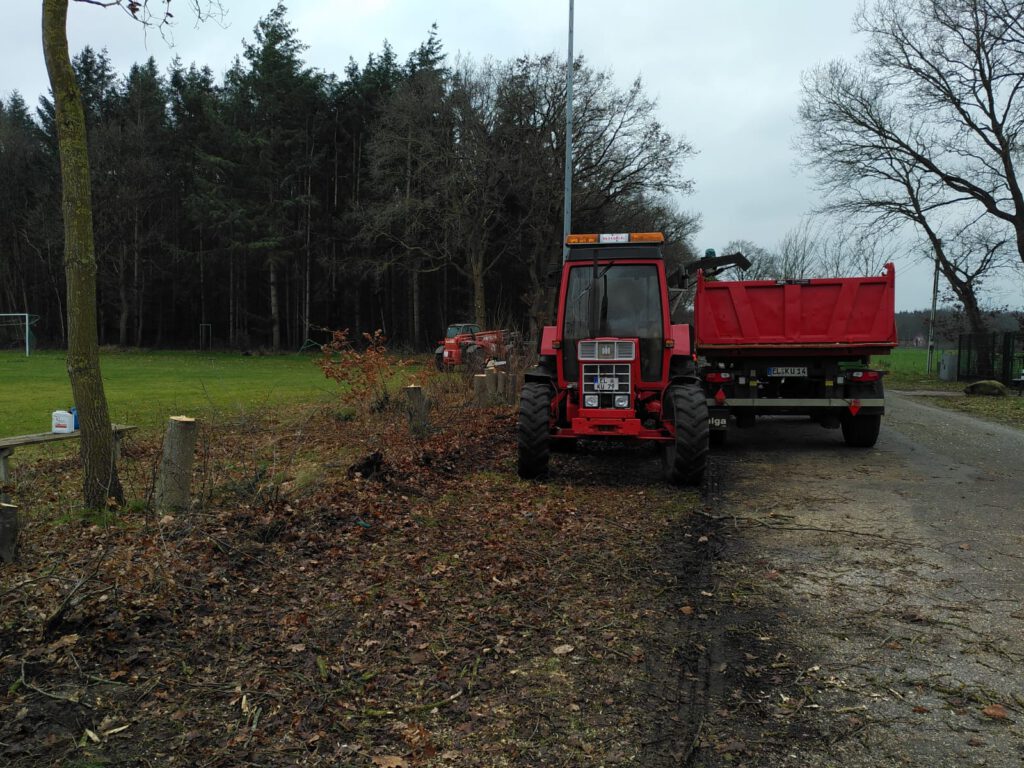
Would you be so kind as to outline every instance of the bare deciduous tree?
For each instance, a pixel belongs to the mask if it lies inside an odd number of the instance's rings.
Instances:
[[[99,363],[96,300],[96,267],[90,175],[84,110],[77,80],[71,64],[66,31],[69,0],[42,0],[42,40],[47,71],[53,95],[61,171],[69,332],[67,362],[73,395],[79,413],[82,434],[80,450],[84,473],[83,500],[88,508],[102,508],[110,499],[119,504],[123,502],[123,491],[115,464],[115,446]],[[164,27],[172,17],[169,0],[161,0],[158,11],[150,12],[149,3],[132,0],[74,0],[83,3],[107,8],[120,7],[147,26]],[[199,0],[190,0],[191,7],[202,17]]]
[[[1018,90],[1024,83],[1020,42],[1024,3],[1007,0],[881,0],[863,8],[856,18],[857,29],[869,35],[869,46],[858,67],[837,60],[805,74],[800,112],[803,129],[799,144],[827,197],[822,211],[845,216],[877,230],[902,231],[909,222],[928,246],[950,286],[965,307],[980,304],[976,292],[983,276],[999,266],[999,260],[957,245],[960,260],[955,263],[946,257],[958,234],[976,230],[981,217],[1014,232],[1017,251],[1024,260],[1024,201],[1020,197],[1015,165],[1017,136],[1024,123]],[[980,313],[969,314],[973,322],[983,323]]]

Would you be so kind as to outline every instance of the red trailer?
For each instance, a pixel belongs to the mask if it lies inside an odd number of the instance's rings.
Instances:
[[[695,351],[702,359],[701,376],[708,402],[712,444],[724,443],[730,415],[740,428],[753,426],[758,415],[803,414],[830,428],[841,427],[847,445],[869,447],[875,444],[884,408],[883,372],[870,367],[870,356],[889,353],[897,343],[894,308],[895,269],[888,263],[882,276],[791,280],[716,281],[699,272],[694,307]]]

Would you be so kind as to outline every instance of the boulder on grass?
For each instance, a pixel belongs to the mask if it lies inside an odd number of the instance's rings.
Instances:
[[[970,395],[999,396],[1008,396],[1008,391],[1007,387],[999,381],[991,380],[983,380],[970,383],[964,389],[965,394]]]

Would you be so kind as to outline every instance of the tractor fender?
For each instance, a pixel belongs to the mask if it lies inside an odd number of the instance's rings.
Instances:
[[[701,384],[701,379],[697,370],[696,364],[689,355],[675,355],[670,359],[669,370],[669,384]]]
[[[542,355],[538,364],[525,371],[524,376],[524,381],[529,382],[547,383],[554,389],[557,375],[555,361],[553,356]]]

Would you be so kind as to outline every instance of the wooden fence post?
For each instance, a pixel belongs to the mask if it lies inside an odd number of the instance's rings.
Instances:
[[[425,435],[429,429],[429,405],[421,387],[413,384],[404,388],[407,399],[407,410],[411,432],[418,436]]]
[[[15,559],[19,529],[18,507],[14,505],[0,502],[0,560],[6,563],[13,563]]]
[[[169,418],[165,435],[162,458],[157,478],[154,496],[156,508],[161,511],[187,509],[189,504],[191,479],[197,433],[197,425],[195,419],[185,416],[173,416]]]

